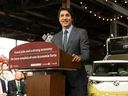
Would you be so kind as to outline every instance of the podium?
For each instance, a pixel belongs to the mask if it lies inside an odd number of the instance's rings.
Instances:
[[[58,75],[47,75],[43,76],[36,76],[27,78],[27,96],[65,96],[65,80],[64,76]]]
[[[21,45],[20,45],[12,49],[9,54],[9,68],[12,69],[29,70],[35,70],[33,71],[40,70],[52,70],[53,73],[56,69],[58,71],[67,70],[74,70],[80,68],[80,64],[76,63],[73,63],[72,60],[73,57],[69,54],[65,52],[52,43],[42,42],[30,42],[32,43],[28,43]],[[34,76],[27,78],[27,96],[65,96],[65,78],[64,76],[60,74],[56,74],[56,71],[55,74],[51,74],[45,75]]]

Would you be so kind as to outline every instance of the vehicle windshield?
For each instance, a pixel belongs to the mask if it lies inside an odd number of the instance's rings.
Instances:
[[[93,76],[128,76],[128,63],[94,63],[92,73]]]
[[[108,54],[116,54],[121,53],[119,54],[124,53],[128,53],[128,37],[123,37],[121,38],[111,38],[107,44],[108,48]]]

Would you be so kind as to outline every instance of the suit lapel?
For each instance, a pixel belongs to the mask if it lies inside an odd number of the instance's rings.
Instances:
[[[58,37],[59,42],[59,46],[62,50],[63,48],[63,44],[62,40],[63,32],[61,31]]]

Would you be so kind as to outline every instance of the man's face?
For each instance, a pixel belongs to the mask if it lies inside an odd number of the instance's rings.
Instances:
[[[2,70],[8,70],[9,69],[8,64],[3,64],[2,66]]]
[[[67,28],[71,25],[73,20],[72,19],[71,14],[66,10],[62,10],[60,13],[59,17],[59,21],[61,25],[63,28]]]
[[[22,77],[22,72],[19,72],[19,71],[15,73],[15,78],[16,80],[20,80]]]

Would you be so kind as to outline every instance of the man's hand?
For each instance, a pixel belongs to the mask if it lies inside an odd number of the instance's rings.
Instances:
[[[73,57],[72,62],[80,62],[81,58],[80,56],[74,54],[72,55]]]
[[[7,96],[7,93],[3,93],[1,94],[0,95],[1,96]]]

